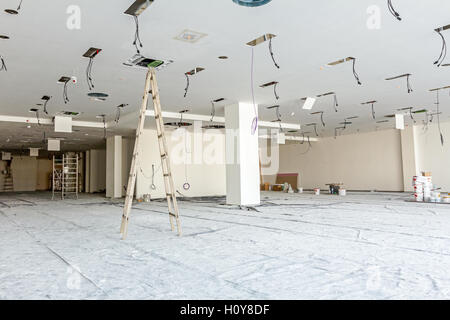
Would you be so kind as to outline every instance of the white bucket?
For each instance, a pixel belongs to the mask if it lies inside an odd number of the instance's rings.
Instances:
[[[320,195],[320,188],[316,188],[314,189],[315,195]]]
[[[339,191],[339,195],[342,196],[346,196],[346,190],[344,189],[340,189]]]
[[[303,188],[298,188],[298,193],[303,193]]]

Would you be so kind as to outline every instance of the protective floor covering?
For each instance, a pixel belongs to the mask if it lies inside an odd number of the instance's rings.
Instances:
[[[262,193],[263,204],[255,208],[242,208],[226,206],[223,198],[201,199],[180,201],[183,237],[179,237],[169,230],[169,221],[164,202],[134,204],[127,241],[120,240],[119,233],[123,200],[110,201],[97,195],[81,195],[80,200],[51,201],[50,193],[0,194],[0,299],[442,299],[450,299],[450,205],[407,203],[408,194],[366,193],[351,193],[346,197],[326,195]]]

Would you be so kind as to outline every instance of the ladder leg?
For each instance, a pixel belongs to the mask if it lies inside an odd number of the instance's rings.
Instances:
[[[133,198],[136,179],[137,165],[139,153],[140,143],[140,138],[143,132],[147,106],[152,77],[154,76],[150,69],[149,70],[146,77],[145,91],[141,107],[139,121],[138,126],[136,130],[136,138],[134,148],[132,161],[130,171],[127,188],[125,203],[123,210],[122,221],[120,231],[123,240],[126,239],[128,228],[129,217],[132,205]]]

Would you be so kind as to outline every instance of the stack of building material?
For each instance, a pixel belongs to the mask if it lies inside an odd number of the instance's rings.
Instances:
[[[423,172],[421,176],[414,176],[413,179],[413,183],[415,194],[414,192],[415,199],[416,201],[421,202],[427,202],[431,201],[431,193],[433,188],[432,179],[431,173]]]

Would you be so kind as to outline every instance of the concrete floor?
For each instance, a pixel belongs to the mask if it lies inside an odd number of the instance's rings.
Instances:
[[[184,236],[180,238],[170,231],[165,203],[157,202],[136,204],[132,212],[128,240],[122,241],[119,236],[122,201],[110,201],[98,195],[81,195],[80,200],[51,201],[50,193],[0,194],[0,299],[425,299],[450,298],[450,205],[422,204],[404,202],[411,197],[407,194],[351,193],[345,198],[329,195],[262,193],[263,204],[254,210],[243,210],[223,205],[223,199],[213,199],[206,201],[180,201],[181,213]]]

